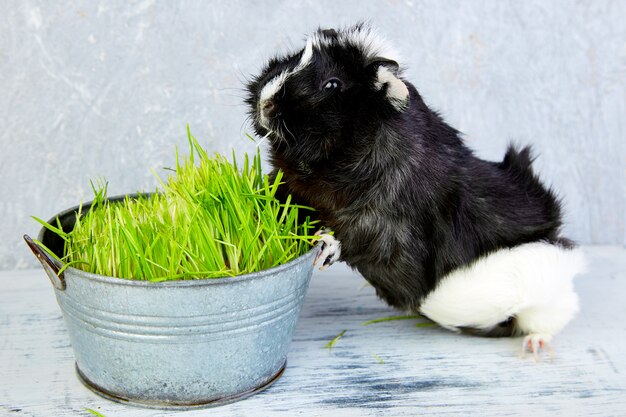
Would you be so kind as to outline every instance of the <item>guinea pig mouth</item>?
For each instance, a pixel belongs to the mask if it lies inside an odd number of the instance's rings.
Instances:
[[[261,113],[259,115],[259,125],[265,129],[270,131],[274,130],[272,128],[272,124],[273,124],[269,117],[265,116]]]
[[[271,116],[264,114],[261,110],[258,113],[258,122],[261,127],[268,132],[258,132],[264,134],[276,136],[279,139],[286,140],[287,136],[293,135],[287,125],[280,112],[275,113]]]

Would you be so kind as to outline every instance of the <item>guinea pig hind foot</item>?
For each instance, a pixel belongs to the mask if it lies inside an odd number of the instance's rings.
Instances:
[[[541,351],[545,349],[549,353],[550,357],[550,361],[552,362],[554,358],[554,350],[551,345],[552,335],[546,334],[534,333],[526,336],[523,340],[522,345],[521,358],[525,358],[527,352],[531,352],[536,362],[540,362],[540,355]]]

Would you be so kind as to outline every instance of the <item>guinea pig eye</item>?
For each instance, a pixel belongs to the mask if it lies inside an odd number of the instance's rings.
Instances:
[[[341,88],[342,84],[342,81],[337,78],[333,77],[325,81],[321,84],[321,89],[324,90],[328,91],[335,90]]]

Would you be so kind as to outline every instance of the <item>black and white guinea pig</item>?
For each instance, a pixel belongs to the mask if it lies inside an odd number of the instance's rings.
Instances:
[[[531,168],[532,158],[530,148],[517,149],[511,145],[500,163],[480,160],[463,144],[458,131],[447,124],[437,113],[429,109],[414,86],[404,79],[396,53],[366,23],[339,30],[319,30],[309,36],[302,51],[270,59],[260,74],[247,84],[249,110],[257,135],[267,136],[271,144],[270,155],[275,170],[283,170],[282,193],[291,194],[295,201],[316,208],[322,224],[334,231],[334,237],[323,235],[326,245],[322,258],[326,266],[339,258],[358,270],[376,290],[378,296],[394,307],[425,315],[445,328],[489,336],[527,335],[523,344],[535,353],[571,320],[579,306],[571,279],[585,268],[583,256],[572,242],[560,236],[561,206],[554,193],[542,184]]]

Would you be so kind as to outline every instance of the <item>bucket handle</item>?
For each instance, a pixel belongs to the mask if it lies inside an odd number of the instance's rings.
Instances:
[[[30,249],[42,265],[52,284],[57,289],[63,291],[66,287],[64,272],[59,273],[59,268],[48,253],[47,253],[36,243],[28,235],[24,235],[23,237]]]

